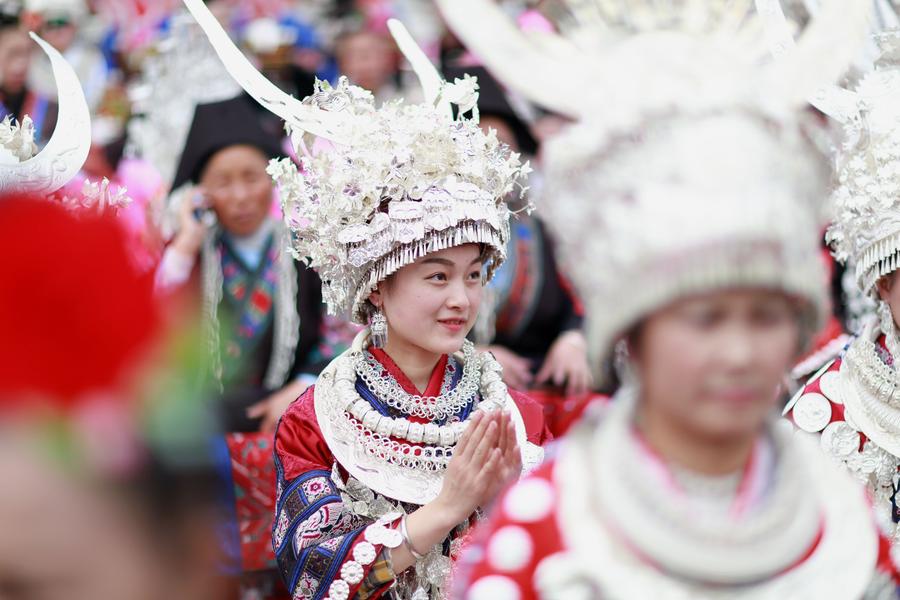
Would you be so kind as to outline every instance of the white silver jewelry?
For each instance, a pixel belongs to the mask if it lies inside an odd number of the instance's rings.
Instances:
[[[883,300],[879,300],[877,310],[881,332],[885,335],[885,343],[891,355],[896,357],[900,355],[900,340],[892,311],[890,305]]]
[[[396,465],[433,472],[445,469],[453,454],[453,449],[463,434],[470,420],[477,411],[493,411],[506,405],[507,389],[498,376],[500,367],[493,358],[487,355],[472,357],[464,361],[461,382],[470,378],[478,382],[469,402],[475,405],[465,422],[456,421],[441,425],[434,423],[416,423],[402,417],[392,417],[381,414],[357,392],[356,385],[362,352],[356,352],[339,362],[335,374],[334,387],[339,403],[343,405],[342,426],[354,436],[359,447],[366,453]],[[453,390],[434,398],[426,397],[436,413],[450,413],[451,409],[444,406],[445,399],[452,394]],[[404,405],[418,401],[406,399]],[[481,402],[477,400],[481,388]],[[378,373],[378,379],[387,380]],[[463,395],[452,401],[459,402]],[[393,405],[401,402],[387,403]]]
[[[341,578],[351,585],[355,585],[362,581],[364,574],[363,566],[357,562],[352,560],[345,563],[341,568]]]
[[[338,579],[333,581],[329,588],[329,600],[345,600],[349,597],[350,587],[348,583],[342,579]]]
[[[373,545],[368,542],[360,542],[353,548],[353,557],[355,561],[364,566],[372,564],[376,557],[376,551]]]
[[[405,546],[412,556],[417,560],[422,560],[426,556],[423,554],[418,552],[413,545],[408,532],[407,525],[407,515],[404,515],[401,520],[400,525],[400,532]]]
[[[403,414],[423,418],[432,421],[444,421],[459,413],[462,409],[470,404],[479,391],[480,383],[492,384],[501,380],[496,370],[490,368],[482,375],[486,362],[478,356],[473,343],[465,341],[462,348],[463,358],[463,372],[457,385],[450,391],[451,370],[456,368],[449,362],[439,396],[421,396],[406,392],[396,379],[384,374],[385,368],[368,352],[362,352],[353,357],[357,375],[374,395]]]
[[[410,423],[409,429],[409,433],[408,437],[411,442],[415,444],[423,443],[424,437],[424,425],[419,423]]]
[[[385,348],[388,337],[388,326],[387,321],[381,309],[377,307],[372,314],[369,321],[370,335],[370,342],[373,347],[378,348]]]
[[[440,441],[440,431],[439,426],[433,423],[429,423],[424,425],[424,431],[423,440],[425,444],[432,445],[437,445]]]
[[[808,393],[801,396],[797,401],[793,408],[792,413],[794,421],[799,428],[810,433],[817,433],[826,427],[832,419],[832,409],[831,404],[825,396],[817,393]]]

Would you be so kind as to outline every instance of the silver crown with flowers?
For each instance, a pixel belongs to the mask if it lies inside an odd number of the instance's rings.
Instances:
[[[285,219],[294,233],[293,252],[318,271],[323,282],[323,295],[331,313],[347,312],[357,322],[367,321],[366,299],[380,281],[426,254],[467,243],[483,244],[488,279],[506,257],[510,213],[506,200],[529,169],[491,133],[485,134],[478,126],[477,112],[471,119],[463,116],[477,105],[477,83],[470,77],[446,83],[399,22],[388,23],[396,41],[422,82],[426,102],[419,104],[389,103],[377,108],[372,94],[341,79],[335,88],[319,81],[315,94],[300,102],[277,89],[247,62],[200,0],[184,0],[234,78],[262,104],[285,120],[301,162],[299,170],[291,160],[272,161],[269,170],[281,190]],[[459,116],[453,117],[452,105],[457,105]]]
[[[811,139],[802,108],[823,84],[839,80],[864,41],[869,9],[867,2],[828,2],[809,23],[795,49],[775,63],[768,56],[768,45],[750,0],[638,0],[626,3],[603,0],[555,0],[556,32],[521,32],[501,9],[488,0],[438,0],[450,28],[507,85],[537,103],[570,117],[575,123],[545,145],[546,191],[554,200],[538,207],[556,234],[562,259],[587,306],[588,338],[595,364],[608,357],[616,341],[645,315],[680,298],[712,290],[745,286],[773,288],[803,300],[803,324],[810,334],[826,312],[827,298],[818,247],[821,202],[829,179],[828,162]]]
[[[826,234],[838,260],[855,265],[856,282],[863,294],[874,295],[877,280],[900,268],[900,30],[883,32],[875,36],[881,52],[873,71],[863,76],[854,90],[858,111],[845,121],[846,139],[839,158],[839,184],[834,194],[835,221]]]

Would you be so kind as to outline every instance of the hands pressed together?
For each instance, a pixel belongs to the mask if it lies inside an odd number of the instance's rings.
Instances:
[[[435,502],[457,516],[456,523],[462,522],[478,508],[488,506],[504,488],[508,484],[518,478],[522,468],[521,453],[512,419],[507,411],[488,413],[478,411],[457,445],[445,475],[442,490]]]
[[[522,467],[521,452],[516,436],[515,426],[509,413],[505,411],[490,413],[478,411],[457,445],[444,477],[442,489],[437,498],[408,516],[407,525],[409,540],[418,552],[423,553],[443,540],[455,526],[466,521],[477,508],[489,506],[507,485],[519,477]],[[392,550],[392,561],[395,572],[399,573],[415,563],[415,558],[405,545]]]

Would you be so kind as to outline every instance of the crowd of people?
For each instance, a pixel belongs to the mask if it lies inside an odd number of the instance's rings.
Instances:
[[[900,378],[894,358],[900,351],[900,110],[900,9],[889,0],[620,2],[437,0],[0,0],[0,385],[0,598],[294,599],[893,598],[900,596]]]

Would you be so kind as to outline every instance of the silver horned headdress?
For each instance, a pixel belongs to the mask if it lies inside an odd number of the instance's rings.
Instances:
[[[519,157],[479,128],[477,119],[463,116],[477,105],[477,84],[471,77],[446,83],[399,22],[391,21],[391,31],[421,80],[427,102],[420,104],[389,103],[377,108],[372,94],[342,79],[335,88],[320,81],[314,94],[301,102],[278,90],[257,71],[237,49],[200,0],[184,0],[205,31],[231,74],[255,99],[285,120],[301,162],[299,171],[291,160],[273,161],[269,171],[280,187],[286,221],[294,233],[293,253],[318,271],[323,281],[323,295],[332,313],[348,312],[357,323],[367,320],[366,298],[380,281],[430,252],[468,243],[483,244],[488,278],[505,259],[509,234],[507,198],[527,168],[520,164]],[[453,104],[458,107],[460,116],[453,118]]]
[[[545,145],[548,200],[541,211],[557,234],[561,255],[587,307],[588,338],[595,360],[606,358],[617,340],[645,315],[680,298],[713,290],[750,286],[777,290],[799,299],[804,328],[816,328],[827,308],[825,277],[819,253],[820,207],[830,176],[827,160],[811,141],[803,107],[817,89],[841,77],[863,43],[869,3],[831,1],[807,27],[801,40],[783,60],[764,64],[768,50],[750,0],[636,0],[628,3],[603,0],[556,0],[542,5],[554,18],[557,32],[521,32],[498,6],[489,0],[438,0],[438,4],[454,33],[508,86],[549,109],[569,116],[576,122]]]
[[[34,139],[34,132],[30,118],[23,118],[22,123],[15,125],[9,120],[0,123],[0,193],[21,192],[49,195],[60,189],[77,175],[87,158],[91,142],[91,123],[89,110],[78,77],[59,52],[32,32],[32,37],[49,57],[57,83],[59,111],[55,130],[45,147],[38,154]]]

